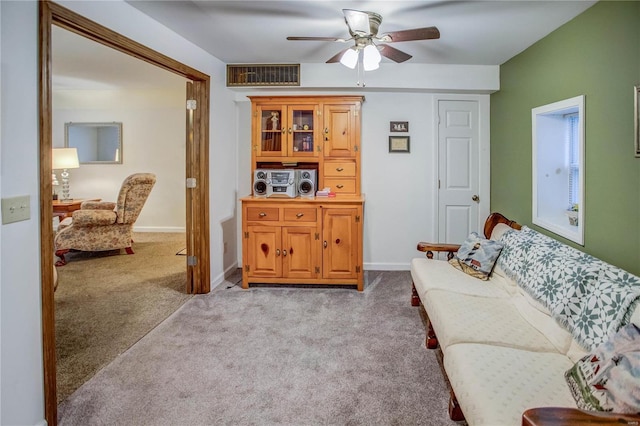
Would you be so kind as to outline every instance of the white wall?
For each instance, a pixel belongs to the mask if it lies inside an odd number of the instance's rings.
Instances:
[[[180,232],[185,230],[186,203],[185,174],[186,133],[185,110],[185,80],[177,77],[175,87],[165,89],[87,90],[56,90],[53,95],[53,120],[52,127],[54,147],[64,147],[65,131],[64,124],[68,122],[121,122],[123,127],[122,164],[81,164],[80,168],[69,170],[71,198],[99,198],[105,201],[116,201],[119,189],[124,179],[132,173],[147,172],[156,174],[157,181],[135,225],[135,231]]]
[[[481,213],[486,218],[490,203],[488,161],[489,95],[477,94],[465,94],[394,91],[371,89],[358,93],[365,95],[362,111],[362,141],[361,146],[362,178],[362,191],[365,197],[363,256],[365,270],[408,270],[411,258],[423,255],[416,251],[416,242],[421,241],[438,241],[437,204],[437,110],[437,99],[476,99],[480,106],[481,169],[487,178],[480,186],[482,204]],[[250,157],[250,135],[244,134],[238,141],[239,162],[238,173],[238,187],[240,196],[251,195]],[[388,138],[392,135],[406,135],[410,137],[410,153],[388,153]],[[249,103],[238,101],[239,126],[249,129],[251,121]],[[409,132],[400,134],[389,132],[389,121],[409,121]],[[457,91],[455,82],[446,83],[451,92]],[[241,261],[241,240],[238,244],[238,257]],[[346,88],[343,93],[357,93]]]
[[[44,423],[40,277],[39,265],[40,251],[39,234],[38,91],[38,5],[36,1],[4,2],[0,2],[1,78],[1,96],[0,196],[30,195],[31,220],[2,226],[0,236],[0,310],[1,339],[0,344],[0,425],[31,425]],[[71,2],[62,5],[143,44],[211,76],[211,121],[210,154],[211,236],[212,253],[211,262],[212,284],[216,285],[223,279],[222,234],[222,220],[234,215],[236,194],[234,186],[229,184],[229,176],[236,177],[236,132],[234,95],[225,88],[225,65],[202,50],[122,1],[98,2]]]
[[[42,422],[44,417],[41,316],[39,223],[38,132],[37,4],[33,2],[0,2],[0,39],[2,56],[0,77],[1,107],[0,173],[1,177],[0,196],[3,198],[29,194],[31,215],[29,220],[1,226],[0,241],[0,297],[1,301],[0,312],[0,425],[33,425]]]

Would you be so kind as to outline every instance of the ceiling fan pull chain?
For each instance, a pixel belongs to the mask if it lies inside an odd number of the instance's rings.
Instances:
[[[364,81],[364,74],[363,65],[362,61],[358,60],[357,71],[357,83],[356,83],[358,87],[365,87],[366,85]]]

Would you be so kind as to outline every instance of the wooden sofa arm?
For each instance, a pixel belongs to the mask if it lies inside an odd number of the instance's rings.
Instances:
[[[640,425],[640,415],[605,412],[600,412],[581,410],[576,408],[554,407],[539,407],[526,410],[522,416],[522,426],[538,426],[601,425]]]
[[[448,252],[447,257],[449,260],[453,258],[455,252],[457,252],[461,245],[457,244],[445,244],[435,243],[419,242],[417,245],[417,250],[419,251],[426,252],[426,257],[433,260],[433,252]]]

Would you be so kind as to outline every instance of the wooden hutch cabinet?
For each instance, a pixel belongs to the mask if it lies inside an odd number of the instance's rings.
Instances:
[[[258,197],[250,196],[242,198],[243,258],[243,288],[248,288],[250,283],[293,284],[318,284],[355,285],[359,291],[363,290],[362,250],[364,197],[360,192],[360,131],[362,96],[250,96],[252,103],[252,148],[251,177],[256,169],[311,169],[317,172],[317,189],[329,187],[336,197]]]

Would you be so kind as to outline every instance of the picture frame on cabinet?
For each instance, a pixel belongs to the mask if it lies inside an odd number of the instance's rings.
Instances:
[[[390,132],[408,132],[409,130],[409,122],[407,121],[391,121],[390,124]]]
[[[389,136],[389,153],[410,153],[410,136]]]
[[[640,158],[640,86],[634,86],[634,123],[635,155],[636,158]]]

